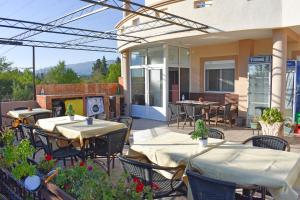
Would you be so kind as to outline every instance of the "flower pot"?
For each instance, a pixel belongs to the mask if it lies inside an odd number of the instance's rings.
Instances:
[[[87,119],[86,117],[86,124],[88,125],[92,125],[93,123],[93,118],[92,117],[88,117]]]
[[[277,122],[273,124],[268,124],[262,121],[259,121],[260,124],[262,128],[262,134],[265,135],[269,135],[274,136],[283,137],[283,122]]]
[[[199,146],[204,147],[206,147],[208,142],[208,139],[199,139]]]
[[[250,122],[250,128],[253,129],[258,129],[259,123],[257,122]]]
[[[74,121],[74,116],[72,115],[73,116],[69,115],[69,117],[70,121]]]
[[[41,180],[39,176],[34,175],[32,176],[28,176],[25,180],[24,182],[25,188],[29,190],[30,191],[35,191],[39,188],[41,184]]]

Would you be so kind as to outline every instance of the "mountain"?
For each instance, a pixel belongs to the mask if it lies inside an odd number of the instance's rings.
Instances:
[[[73,64],[67,64],[66,67],[69,68],[73,69],[78,75],[83,76],[90,76],[92,72],[92,68],[95,61],[88,61],[86,62],[79,63]],[[36,74],[45,74],[53,67],[45,67],[47,68],[43,68],[36,71]],[[108,66],[115,63],[115,60],[107,60],[107,66]]]

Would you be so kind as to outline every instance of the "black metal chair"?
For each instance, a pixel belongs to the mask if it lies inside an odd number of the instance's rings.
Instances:
[[[73,165],[73,157],[76,161],[78,157],[83,158],[82,151],[77,149],[72,145],[74,141],[66,138],[48,133],[47,133],[40,129],[36,129],[35,133],[36,135],[42,143],[44,152],[47,154],[52,155],[53,158],[59,160],[63,160],[64,164],[65,167],[66,165],[66,159],[70,157],[72,165]],[[63,143],[63,145],[60,144]]]
[[[35,157],[36,153],[43,149],[43,147],[44,147],[42,142],[36,135],[35,137],[34,131],[35,133],[35,128],[33,126],[29,125],[21,124],[20,127],[20,131],[23,138],[28,138],[31,144],[36,150],[33,155],[33,159],[35,159]]]
[[[216,109],[211,111],[209,114],[209,118],[216,117],[215,124],[217,126],[220,119],[222,120],[225,125],[227,120],[228,121],[231,128],[232,127],[232,123],[231,108],[232,104],[231,103],[227,103],[227,104],[217,107]]]
[[[117,121],[126,125],[128,129],[127,132],[125,139],[125,144],[128,145],[130,144],[130,139],[129,141],[131,132],[133,122],[133,118],[132,117],[122,116],[118,118]]]
[[[114,168],[114,160],[117,155],[120,154],[122,155],[126,136],[127,134],[128,129],[127,128],[123,128],[115,131],[113,131],[105,135],[100,137],[94,138],[93,145],[93,151],[94,157],[105,158],[106,158],[107,162],[106,164],[107,172],[110,176],[110,168],[111,160]]]
[[[176,104],[172,103],[169,103],[168,108],[169,106],[169,114],[168,125],[169,127],[170,123],[172,120],[179,120],[179,118],[183,118],[185,116],[185,112],[182,112],[181,109],[181,105]],[[179,121],[178,121],[177,126],[179,129]]]
[[[192,126],[192,122],[195,130],[195,122],[199,119],[205,119],[205,114],[202,113],[202,109],[205,108],[201,105],[187,104],[185,106],[184,104],[185,116],[183,127],[183,129],[186,124],[187,120],[191,121],[190,122],[191,127]]]
[[[177,167],[165,167],[153,164],[140,162],[132,158],[123,156],[119,156],[119,159],[121,162],[125,172],[129,174],[133,178],[138,178],[143,184],[152,188],[153,196],[154,199],[166,197],[185,196],[187,190],[185,185],[182,179],[182,175],[184,172],[185,167],[181,166]],[[163,171],[169,173],[174,176],[170,179],[169,179],[159,173],[159,171]],[[152,186],[155,185],[155,188]]]
[[[208,131],[209,131],[208,133],[208,137],[210,138],[221,139],[225,139],[224,133],[221,131],[217,129],[209,128]],[[195,132],[193,131],[188,134],[190,135],[194,133]]]
[[[290,147],[289,143],[285,140],[281,138],[275,136],[265,135],[261,135],[257,136],[254,136],[244,141],[243,144],[245,144],[251,142],[252,142],[252,145],[258,147],[271,149],[285,151],[290,151]]]
[[[247,196],[237,193],[236,194],[236,189],[238,186],[234,183],[218,180],[207,177],[200,174],[187,169],[186,173],[188,177],[190,187],[192,191],[193,199],[196,200],[237,200],[235,199],[246,200],[259,199],[261,198],[256,198],[251,196]]]

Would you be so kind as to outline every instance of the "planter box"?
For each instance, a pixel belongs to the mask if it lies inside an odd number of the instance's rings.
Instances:
[[[57,186],[51,183],[48,183],[44,185],[44,189],[48,191],[48,192],[52,194],[51,197],[48,195],[47,196],[43,195],[46,200],[77,200],[64,191]],[[46,197],[48,196],[49,198]]]
[[[267,124],[261,121],[258,122],[260,123],[262,130],[262,134],[265,135],[277,136],[278,137],[283,137],[283,122],[277,122],[273,124]]]
[[[30,191],[25,188],[23,181],[16,180],[8,170],[1,168],[0,169],[0,192],[5,195],[8,199],[32,199],[36,200],[41,199],[41,191],[40,189],[36,191]]]

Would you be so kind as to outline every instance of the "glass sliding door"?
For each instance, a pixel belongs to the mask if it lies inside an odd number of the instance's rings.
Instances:
[[[133,105],[145,105],[145,69],[141,68],[137,68],[135,69],[131,69],[131,95],[132,99],[131,101]]]
[[[294,112],[293,114],[294,108],[295,90],[295,70],[297,69],[293,68],[287,68],[286,75],[286,87],[285,104],[285,117],[293,121],[294,117]]]
[[[163,106],[163,88],[162,69],[153,69],[149,70],[149,104],[150,106],[161,107]]]
[[[180,68],[180,98],[182,98],[184,94],[184,99],[189,99],[189,93],[190,87],[189,89],[190,76],[190,72],[189,68]]]
[[[165,98],[163,86],[164,84],[164,51],[163,46],[156,46],[132,51],[130,56],[131,62],[130,61],[131,75],[131,112],[132,116],[150,119],[161,120],[163,121],[166,120],[166,112],[164,106],[164,98]]]

